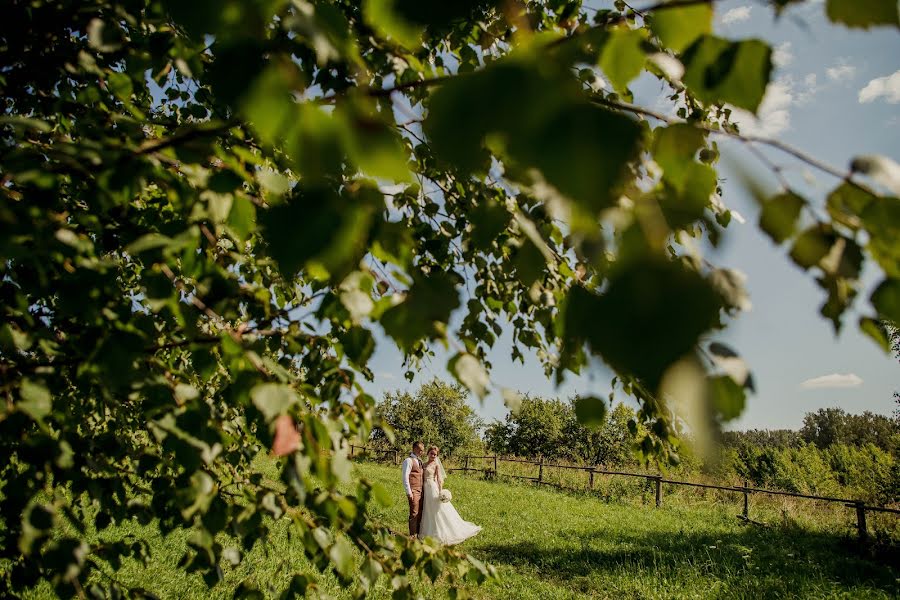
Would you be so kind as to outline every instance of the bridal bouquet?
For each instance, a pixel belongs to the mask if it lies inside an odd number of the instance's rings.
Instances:
[[[447,489],[442,489],[439,495],[439,499],[443,502],[446,503],[451,501],[452,497],[452,496],[451,492]]]

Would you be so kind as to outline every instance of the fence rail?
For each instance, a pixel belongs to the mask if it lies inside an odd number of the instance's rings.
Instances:
[[[856,525],[860,539],[868,539],[866,513],[873,512],[892,514],[900,514],[900,509],[880,506],[871,506],[860,500],[797,493],[784,491],[750,487],[745,482],[743,486],[728,486],[670,479],[665,478],[661,475],[601,469],[596,466],[570,465],[554,463],[494,455],[465,455],[456,459],[463,461],[463,466],[445,469],[449,472],[480,472],[492,477],[500,476],[515,479],[531,481],[539,485],[547,485],[563,490],[578,491],[578,489],[544,479],[544,468],[584,471],[588,474],[588,489],[593,491],[595,475],[618,476],[641,478],[653,483],[655,494],[655,505],[660,508],[663,498],[663,485],[684,486],[718,490],[743,494],[743,509],[740,518],[749,521],[749,499],[752,494],[783,496],[842,504],[846,507],[855,509],[857,520]],[[364,446],[351,446],[351,459],[367,455],[391,456],[393,464],[399,464],[399,451],[395,449],[377,449]],[[537,477],[499,472],[499,464],[504,462],[534,465],[538,467]],[[470,460],[493,461],[493,469],[469,466]]]

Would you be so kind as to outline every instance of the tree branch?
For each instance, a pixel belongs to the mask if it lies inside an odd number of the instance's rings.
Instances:
[[[626,22],[628,18],[634,14],[646,18],[647,14],[666,10],[701,5],[713,5],[717,0],[673,0],[669,1],[665,1],[643,8],[636,9],[626,4],[632,13],[620,13],[616,15],[608,15],[604,21],[593,26],[578,30],[571,35],[553,41],[548,44],[548,47],[554,47],[565,44],[578,38],[586,34],[606,29]]]
[[[866,189],[851,178],[850,170],[844,172],[796,148],[778,140],[761,136],[743,134],[709,126],[701,123],[671,118],[666,115],[638,106],[598,97],[593,97],[592,101],[597,104],[635,114],[653,118],[669,125],[680,124],[685,124],[702,131],[731,138],[751,147],[753,142],[768,146],[790,155],[804,163],[832,176],[843,180],[860,189]]]
[[[183,130],[174,134],[170,137],[157,139],[149,139],[142,143],[134,152],[135,156],[140,156],[149,154],[199,138],[218,135],[238,125],[236,123],[230,122],[226,122],[213,127],[195,127]]]

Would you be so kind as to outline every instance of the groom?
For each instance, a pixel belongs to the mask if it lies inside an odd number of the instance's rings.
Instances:
[[[415,441],[412,446],[412,453],[402,462],[402,480],[409,503],[409,535],[414,538],[418,533],[422,515],[423,501],[423,472],[422,463],[419,457],[424,453],[424,444],[420,441]]]

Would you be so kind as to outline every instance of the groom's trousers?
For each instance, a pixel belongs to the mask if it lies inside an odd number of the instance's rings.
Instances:
[[[418,534],[422,516],[422,512],[424,501],[423,489],[412,489],[411,491],[412,499],[408,497],[409,507],[409,535],[412,537]]]

